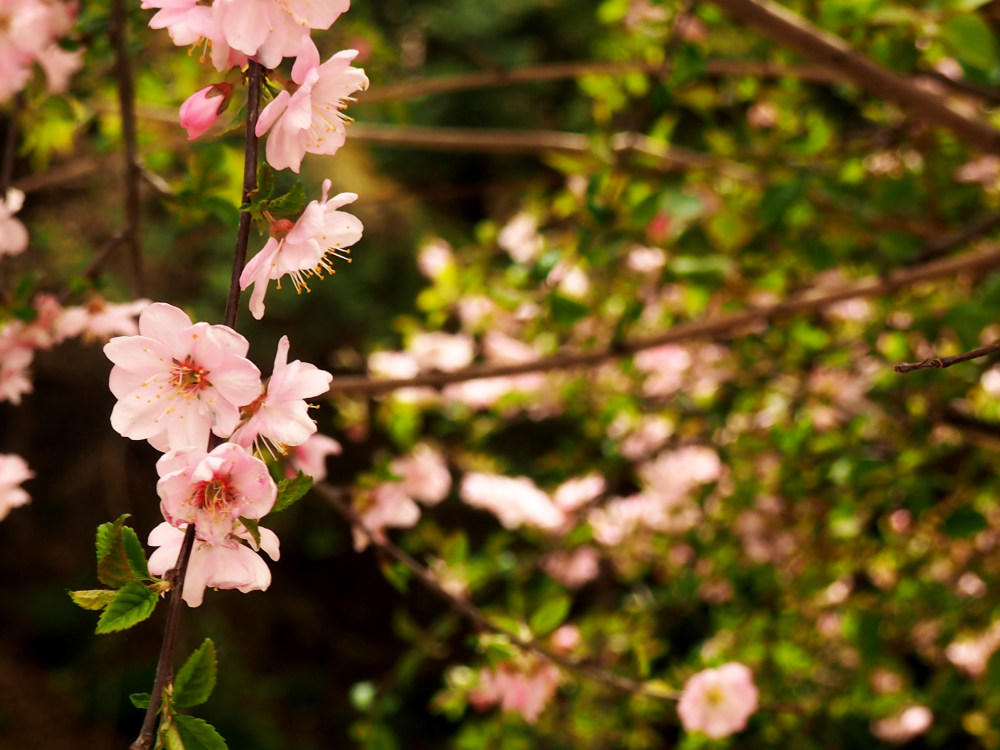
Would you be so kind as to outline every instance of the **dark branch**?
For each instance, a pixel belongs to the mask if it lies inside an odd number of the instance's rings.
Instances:
[[[913,363],[900,363],[895,365],[893,369],[898,373],[903,374],[919,370],[932,369],[944,369],[956,364],[991,355],[1000,352],[1000,340],[992,344],[957,355],[939,358],[931,358]]]

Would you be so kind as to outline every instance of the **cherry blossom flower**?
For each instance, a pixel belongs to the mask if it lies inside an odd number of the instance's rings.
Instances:
[[[285,453],[285,447],[303,444],[316,430],[315,422],[308,415],[309,406],[304,399],[320,395],[328,390],[333,375],[308,363],[297,360],[288,363],[289,340],[287,336],[282,336],[278,344],[272,373],[261,395],[242,410],[242,422],[229,439],[247,448],[253,447],[258,449],[262,446],[272,453]]]
[[[191,448],[169,452],[160,458],[156,467],[160,479],[157,484],[163,515],[168,522],[177,527],[190,523],[196,524],[198,538],[211,545],[231,544],[230,537],[244,528],[240,518],[259,519],[271,511],[276,498],[277,488],[265,464],[237,444],[226,442],[207,453],[202,449]]]
[[[758,709],[758,690],[754,684],[752,672],[742,664],[731,662],[718,668],[705,670],[686,680],[678,706],[678,714],[686,731],[700,731],[712,738],[718,739],[743,730],[749,717]]]
[[[896,715],[875,721],[871,725],[872,734],[882,740],[894,744],[905,744],[917,736],[926,732],[931,726],[933,722],[933,714],[927,707],[916,705],[907,708]]]
[[[304,71],[305,65],[297,65],[298,71],[293,69],[293,80],[299,86],[293,95],[283,90],[260,114],[256,128],[257,137],[261,137],[270,131],[265,150],[268,163],[276,169],[290,168],[298,174],[304,153],[332,155],[344,144],[346,136],[345,124],[348,119],[341,113],[353,92],[367,90],[368,80],[363,70],[349,66],[357,54],[357,50],[343,50],[322,64]]]
[[[606,484],[604,477],[598,474],[590,474],[585,476],[572,478],[562,483],[556,490],[553,496],[553,500],[558,507],[565,512],[571,512],[592,501],[605,492]]]
[[[29,502],[30,498],[27,492],[19,486],[24,481],[31,479],[34,475],[23,458],[14,454],[0,454],[0,520],[6,518],[12,508],[21,506]]]
[[[292,448],[288,455],[289,461],[286,470],[286,477],[293,477],[299,471],[311,477],[317,482],[323,481],[327,475],[325,460],[328,455],[339,455],[342,451],[342,447],[339,442],[325,435],[317,433],[312,435],[302,444]]]
[[[414,526],[420,518],[420,509],[414,500],[408,495],[400,482],[385,482],[377,486],[361,503],[360,514],[363,524],[379,540],[385,540],[384,529],[391,527],[396,528],[408,528]],[[364,550],[369,542],[368,536],[356,528],[353,532],[355,550],[359,552]]]
[[[524,524],[550,530],[560,527],[565,521],[565,515],[552,501],[546,493],[541,490],[527,477],[513,478],[482,473],[469,473],[464,477],[459,490],[462,499],[471,506],[484,509],[493,513],[505,528],[512,529]]]
[[[400,477],[403,491],[411,498],[428,505],[436,505],[448,495],[451,487],[451,477],[442,454],[424,442],[414,447],[410,454],[394,461],[390,465],[391,471]]]
[[[527,264],[533,261],[542,251],[544,244],[542,239],[537,230],[537,221],[533,215],[526,213],[518,213],[500,230],[497,240],[498,245],[509,254],[512,259],[521,264]]]
[[[46,76],[47,89],[50,93],[57,94],[63,93],[68,89],[70,78],[83,66],[83,55],[82,50],[71,51],[62,49],[59,45],[52,43],[39,52],[36,59]]]
[[[199,539],[195,540],[189,561],[181,597],[190,607],[197,607],[202,603],[205,587],[218,589],[235,589],[245,593],[255,590],[267,590],[271,581],[271,574],[266,564],[253,548],[247,546],[241,542],[254,543],[247,532],[237,538],[231,537],[228,544],[214,545]],[[183,542],[184,531],[165,522],[155,527],[149,535],[148,543],[158,548],[149,556],[148,567],[153,575],[162,576],[175,565]],[[275,561],[279,559],[279,541],[273,531],[259,526],[260,548]]]
[[[502,710],[508,713],[518,713],[527,723],[534,723],[554,695],[560,679],[559,670],[549,662],[539,662],[533,668],[525,669],[511,663],[504,663],[494,669],[482,671],[479,676],[479,683],[469,697],[470,703],[478,710],[484,710],[492,704],[499,703]]]
[[[112,427],[123,436],[138,440],[147,439],[159,450],[206,447],[210,431],[221,437],[228,437],[239,423],[239,408],[253,402],[261,393],[260,372],[246,357],[249,345],[246,339],[226,326],[192,322],[184,312],[170,304],[156,303],[145,308],[139,319],[139,335],[112,338],[103,350],[114,364],[109,381],[111,390],[118,399],[111,416]]]
[[[543,564],[543,568],[547,574],[565,586],[574,589],[582,586],[597,577],[599,573],[599,555],[596,548],[589,546],[583,546],[571,551],[558,551],[547,556]]]
[[[217,120],[228,104],[233,88],[231,84],[223,82],[211,85],[201,89],[186,99],[179,109],[179,121],[182,127],[187,131],[189,140],[193,140],[206,132]]]
[[[422,332],[413,336],[407,349],[415,358],[422,369],[450,372],[465,368],[472,362],[474,355],[474,342],[471,337],[465,334],[450,334],[442,332]]]
[[[20,321],[15,320],[8,323],[0,330],[0,401],[9,401],[15,404],[19,404],[23,395],[32,391],[32,385],[28,371],[34,357],[34,349],[21,337],[26,326]]]
[[[575,624],[564,624],[554,631],[550,637],[550,641],[553,649],[558,653],[569,654],[580,646],[582,641],[579,629]]]
[[[85,340],[107,339],[113,336],[130,336],[138,334],[137,316],[151,304],[151,300],[139,299],[124,303],[110,303],[96,295],[84,306],[65,308],[52,324],[57,341],[82,335]]]
[[[16,188],[8,188],[5,199],[0,200],[0,256],[7,255],[18,255],[26,249],[28,244],[28,233],[22,222],[13,216],[23,207],[24,193]]]
[[[363,227],[357,217],[337,209],[356,200],[358,195],[351,193],[341,193],[328,199],[331,180],[324,180],[321,200],[310,202],[294,225],[284,219],[273,224],[271,235],[264,247],[247,263],[240,277],[241,290],[254,285],[249,304],[251,312],[256,319],[261,319],[265,311],[264,299],[270,280],[279,280],[284,274],[289,274],[297,291],[308,290],[307,278],[314,275],[322,279],[324,272],[335,273],[332,263],[333,257],[350,261],[347,249],[361,238]]]

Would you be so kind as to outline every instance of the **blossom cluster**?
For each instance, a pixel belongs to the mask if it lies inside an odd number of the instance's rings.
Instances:
[[[257,553],[260,549],[276,560],[280,554],[277,535],[256,523],[273,509],[278,489],[260,454],[285,453],[287,446],[305,446],[316,431],[305,400],[326,392],[332,375],[300,360],[288,361],[289,338],[279,340],[271,376],[264,382],[258,369],[247,357],[250,342],[228,326],[194,322],[180,309],[165,303],[153,303],[144,310],[138,321],[138,334],[110,339],[103,351],[114,364],[108,383],[118,400],[111,415],[112,426],[123,436],[148,442],[165,453],[157,463],[159,504],[165,520],[150,533],[149,543],[159,548],[150,556],[149,571],[160,576],[175,565],[187,525],[194,524],[196,536],[182,595],[190,607],[201,604],[205,587],[262,590],[270,585],[270,571]],[[211,446],[212,434],[220,444]]]
[[[75,20],[75,5],[54,0],[9,0],[0,5],[0,103],[5,102],[26,87],[37,63],[45,73],[48,91],[61,94],[66,88],[70,78],[82,65],[81,52],[64,50],[58,42],[67,35]]]

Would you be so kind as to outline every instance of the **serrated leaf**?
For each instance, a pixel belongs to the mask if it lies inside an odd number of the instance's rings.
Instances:
[[[174,683],[173,696],[173,703],[178,706],[189,707],[204,703],[212,693],[216,682],[217,668],[216,649],[211,639],[206,638],[199,648],[194,651],[177,673]]]
[[[140,709],[145,709],[149,706],[151,699],[150,693],[144,692],[129,694],[129,699],[133,706]]]
[[[572,603],[568,596],[561,595],[547,601],[533,613],[529,621],[529,625],[533,633],[537,636],[545,635],[561,624],[569,612]]]
[[[147,562],[144,549],[134,529],[128,526],[124,526],[121,528],[125,554],[130,568],[137,578],[144,579],[150,579],[151,577],[147,566]]]
[[[97,570],[98,579],[106,585],[116,588],[135,581],[136,577],[129,562],[123,539],[124,522],[129,514],[124,514],[109,526],[103,523],[98,529],[97,549],[99,554]]]
[[[99,611],[108,605],[114,598],[117,592],[113,590],[105,589],[91,590],[68,591],[70,597],[77,606],[87,610]]]
[[[229,750],[226,742],[213,726],[202,719],[186,715],[175,715],[174,720],[174,726],[185,750]]]
[[[259,548],[260,544],[260,539],[259,524],[257,520],[240,516],[239,520],[251,535],[253,539],[255,548]]]
[[[98,621],[96,629],[97,634],[103,634],[127,629],[148,618],[154,610],[158,599],[157,595],[138,582],[134,582],[126,585],[117,591],[115,597],[107,606]]]
[[[307,202],[304,186],[301,182],[296,182],[288,192],[274,199],[267,201],[265,207],[274,214],[278,214],[291,215],[300,213],[305,207]]]
[[[278,482],[277,498],[273,507],[270,513],[275,513],[286,509],[302,498],[311,488],[313,484],[313,478],[305,474],[300,471],[297,476],[289,479],[283,479]]]

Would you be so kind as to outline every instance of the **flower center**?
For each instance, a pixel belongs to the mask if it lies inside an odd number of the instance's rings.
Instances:
[[[208,380],[208,371],[193,361],[192,357],[188,355],[183,362],[173,360],[174,366],[171,372],[171,384],[176,388],[186,393],[195,393],[212,384]]]
[[[191,503],[196,507],[214,514],[227,511],[236,499],[236,494],[228,476],[215,476],[211,481],[198,483],[195,487],[190,499]]]

